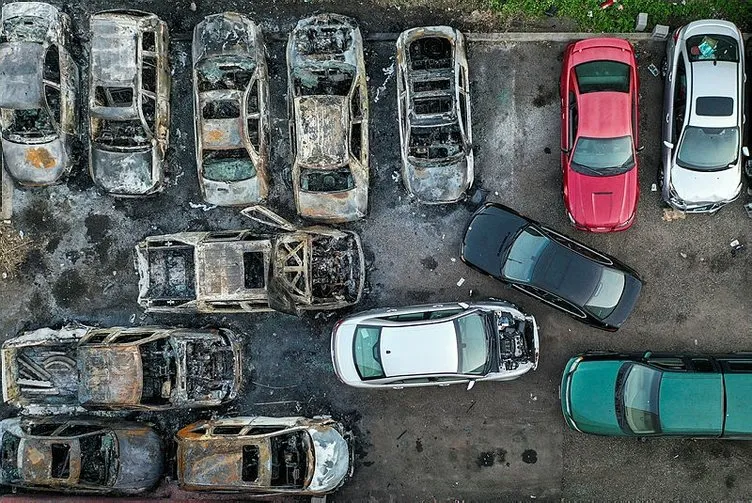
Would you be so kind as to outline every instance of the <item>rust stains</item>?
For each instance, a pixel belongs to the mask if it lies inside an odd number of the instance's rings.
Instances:
[[[212,143],[220,143],[225,140],[227,135],[224,131],[220,130],[209,130],[205,132],[207,142]]]
[[[49,151],[49,150],[43,147],[34,147],[26,150],[25,154],[25,158],[28,163],[35,168],[40,169],[50,169],[56,166],[56,160]]]

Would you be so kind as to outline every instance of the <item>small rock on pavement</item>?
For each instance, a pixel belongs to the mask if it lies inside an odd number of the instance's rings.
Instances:
[[[195,12],[197,10],[197,6],[195,2],[191,2],[189,7],[191,11]]]
[[[680,256],[685,259],[689,256],[686,253],[682,252],[680,252]]]

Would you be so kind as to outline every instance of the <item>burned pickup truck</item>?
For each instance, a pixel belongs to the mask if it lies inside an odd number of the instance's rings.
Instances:
[[[82,326],[66,326],[59,330],[45,328],[23,334],[4,343],[2,350],[3,401],[19,407],[37,406],[52,409],[59,407],[95,409],[118,409],[157,410],[216,406],[235,398],[241,382],[241,346],[235,334],[225,329],[208,329],[196,330],[149,327],[99,329]]]
[[[280,230],[274,234],[262,234],[249,230],[205,232],[191,232],[149,237],[136,246],[136,266],[140,276],[138,303],[149,312],[242,313],[274,310],[298,315],[305,310],[332,310],[352,305],[360,301],[365,277],[364,260],[360,238],[356,233],[323,227],[297,228],[267,210]],[[249,217],[253,208],[246,208],[242,213]]]
[[[202,491],[238,491],[255,493],[317,496],[333,492],[352,475],[353,456],[349,438],[342,425],[329,418],[276,417],[238,417],[193,423],[183,428],[176,434],[177,452],[177,481],[183,489]]]

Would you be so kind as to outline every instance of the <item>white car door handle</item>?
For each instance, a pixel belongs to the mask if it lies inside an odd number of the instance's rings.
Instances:
[[[668,123],[670,122],[670,113],[668,113],[667,112],[665,120],[667,124]]]

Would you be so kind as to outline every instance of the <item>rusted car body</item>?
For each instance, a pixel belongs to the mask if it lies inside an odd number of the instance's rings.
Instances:
[[[407,190],[422,203],[431,204],[451,203],[462,199],[474,180],[474,160],[473,156],[468,71],[464,37],[458,30],[445,26],[412,28],[401,34],[397,42],[397,84],[403,182]]]
[[[299,417],[239,417],[207,421],[201,421],[182,428],[176,435],[177,449],[177,478],[181,487],[189,490],[258,492],[268,494],[322,495],[333,492],[352,474],[352,452],[342,425],[328,418],[310,419]]]
[[[240,344],[235,334],[225,329],[205,329],[197,330],[150,327],[123,328],[119,327],[101,329],[82,326],[68,326],[58,330],[43,328],[6,341],[2,349],[3,401],[19,407],[36,406],[54,410],[55,406],[94,409],[158,410],[217,406],[235,398],[242,379],[242,361]]]
[[[114,196],[133,197],[149,195],[162,190],[164,181],[164,160],[168,144],[169,126],[170,71],[168,61],[168,26],[154,14],[129,10],[125,11],[106,11],[92,15],[90,21],[91,37],[88,114],[90,134],[89,170],[95,184]]]
[[[0,26],[0,127],[2,131],[2,152],[7,173],[20,184],[26,186],[44,186],[60,182],[71,171],[73,142],[77,134],[77,110],[78,68],[69,53],[71,26],[70,18],[52,5],[39,2],[17,2],[3,5]]]
[[[51,416],[44,418],[10,418],[0,421],[0,484],[23,488],[87,494],[133,494],[142,492],[154,486],[162,476],[163,468],[162,442],[156,432],[147,424],[124,421],[114,421],[98,418]]]
[[[358,26],[353,19],[333,14],[321,14],[298,22],[287,43],[288,91],[291,147],[294,158],[292,173],[294,196],[298,213],[309,219],[330,222],[346,222],[362,218],[367,213],[369,180],[369,109],[362,39]]]
[[[5,170],[1,154],[0,155],[0,220],[10,220],[12,213],[13,185],[11,178]]]
[[[140,275],[138,303],[149,312],[243,313],[274,310],[294,314],[307,310],[332,310],[355,304],[360,300],[365,279],[365,269],[361,241],[356,232],[317,227],[298,229],[269,211],[280,222],[276,234],[263,234],[249,230],[206,232],[190,232],[148,237],[136,246],[136,267]],[[248,217],[254,207],[242,211]]]
[[[207,17],[195,27],[193,35],[193,71],[196,153],[199,182],[203,197],[208,203],[228,206],[254,204],[265,200],[268,194],[269,177],[268,170],[269,157],[268,146],[269,112],[268,99],[268,75],[263,38],[260,28],[246,17],[231,11]]]

